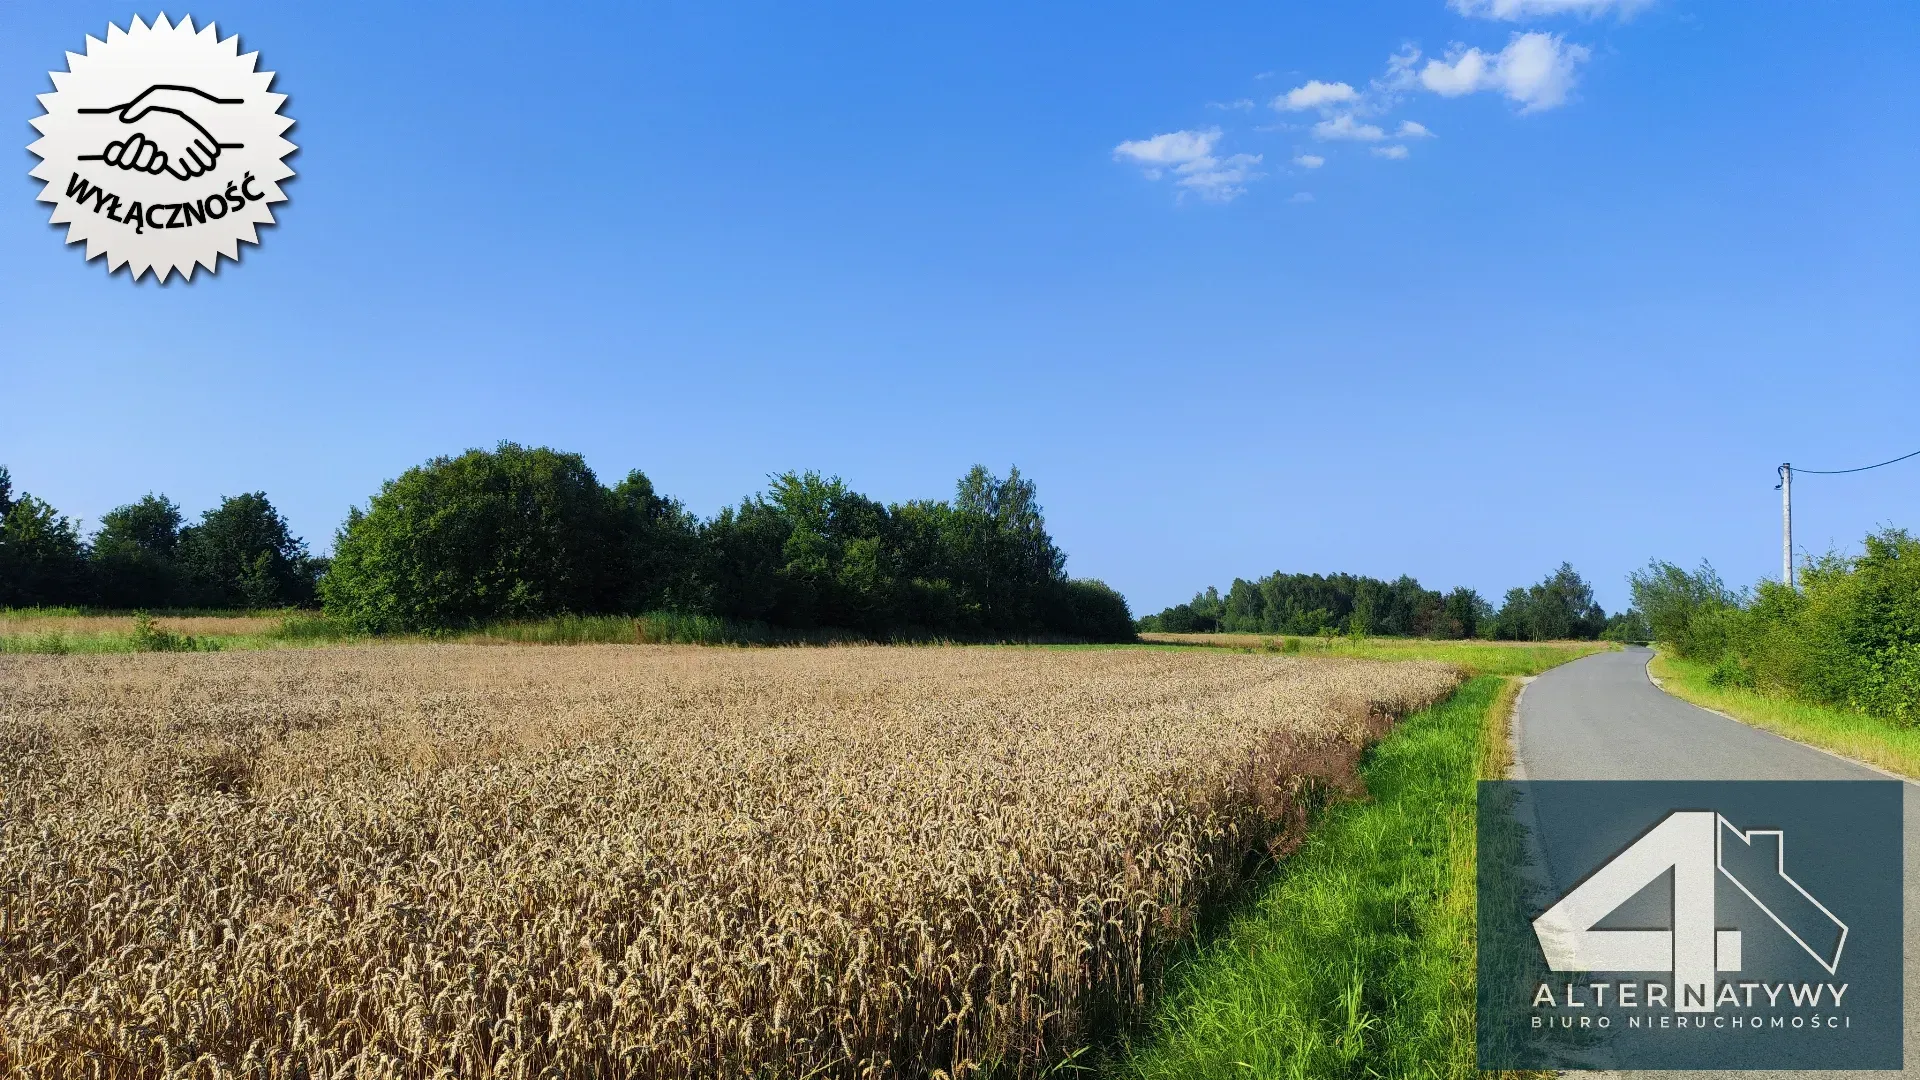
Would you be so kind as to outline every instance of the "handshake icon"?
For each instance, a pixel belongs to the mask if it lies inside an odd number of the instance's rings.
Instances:
[[[78,113],[115,116],[125,128],[123,136],[108,143],[100,154],[82,155],[78,160],[97,160],[124,170],[157,175],[164,173],[185,181],[212,172],[223,150],[240,148],[244,144],[219,142],[194,115],[217,115],[217,106],[242,104],[243,98],[218,98],[190,86],[159,84],[151,86],[129,101],[115,106],[77,109]]]

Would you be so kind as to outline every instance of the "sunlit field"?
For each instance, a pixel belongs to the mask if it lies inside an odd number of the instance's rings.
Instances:
[[[1199,914],[1261,858],[1300,843],[1311,806],[1351,787],[1360,750],[1398,717],[1446,696],[1460,680],[1455,668],[1214,651],[887,648],[731,649],[588,645],[559,649],[438,645],[0,658],[0,1074],[54,1077],[1031,1076],[1144,1015]]]

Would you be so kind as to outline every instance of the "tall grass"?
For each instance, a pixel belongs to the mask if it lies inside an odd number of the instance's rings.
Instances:
[[[656,612],[635,616],[562,615],[539,620],[495,623],[472,631],[448,633],[447,639],[476,643],[564,645],[579,644],[689,644],[734,645],[830,644],[868,641],[872,639],[847,632],[830,630],[803,631],[776,628],[763,623],[737,622],[713,616],[672,612]]]
[[[425,634],[364,635],[317,612],[296,610],[266,613],[135,613],[105,614],[74,609],[33,609],[29,616],[20,612],[0,613],[0,652],[32,653],[243,650],[362,643],[406,644],[432,641],[500,645],[683,644],[751,646],[944,643],[948,640],[929,633],[902,633],[879,642],[858,632],[827,628],[805,630],[729,620],[713,616],[664,611],[636,615],[562,615],[534,620],[507,621]],[[168,635],[191,637],[192,645],[169,643]],[[144,633],[136,625],[140,618],[149,618]],[[187,625],[198,632],[186,635]]]

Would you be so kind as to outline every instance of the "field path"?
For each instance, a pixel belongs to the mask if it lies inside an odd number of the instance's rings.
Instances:
[[[1653,684],[1645,671],[1652,652],[1632,646],[1625,651],[1595,654],[1548,671],[1527,685],[1516,715],[1516,779],[1612,779],[1629,780],[1884,779],[1887,775],[1671,697]],[[1920,921],[1920,792],[1909,782],[1905,800],[1905,1051],[1908,1068],[1899,1075],[1920,1075],[1915,1066],[1920,1060]],[[1886,1072],[1724,1072],[1579,1073],[1594,1077],[1626,1075],[1677,1080],[1688,1077],[1789,1078],[1894,1075]]]

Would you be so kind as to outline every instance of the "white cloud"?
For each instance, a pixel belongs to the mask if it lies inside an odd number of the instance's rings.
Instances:
[[[1148,139],[1125,141],[1114,148],[1113,154],[1116,160],[1127,160],[1145,167],[1149,179],[1158,178],[1161,168],[1190,163],[1210,155],[1221,136],[1221,131],[1216,128],[1203,131],[1177,131],[1156,135]]]
[[[1176,175],[1176,185],[1209,201],[1228,202],[1245,192],[1245,183],[1264,175],[1254,170],[1263,160],[1261,155],[1235,154],[1222,159],[1215,156],[1213,152],[1223,134],[1218,128],[1202,131],[1179,131],[1160,134],[1148,139],[1125,141],[1113,150],[1114,159],[1140,165],[1148,179],[1159,179],[1167,169]]]
[[[1420,73],[1420,82],[1427,90],[1450,97],[1492,89],[1521,104],[1524,113],[1563,105],[1575,80],[1575,68],[1589,58],[1591,52],[1583,46],[1567,44],[1561,36],[1539,32],[1516,33],[1499,53],[1489,54],[1477,48],[1450,51],[1445,60],[1429,60]]]
[[[1465,16],[1509,21],[1565,15],[1576,15],[1590,18],[1616,12],[1624,19],[1654,0],[1448,0],[1448,7]]]
[[[1389,91],[1410,89],[1417,85],[1418,79],[1415,67],[1423,54],[1416,44],[1404,43],[1398,51],[1389,57],[1387,74],[1384,79],[1374,80],[1374,88]]]
[[[1179,177],[1175,184],[1187,190],[1196,193],[1208,201],[1229,202],[1245,192],[1245,184],[1264,175],[1253,169],[1263,161],[1262,155],[1242,154],[1231,155],[1223,160],[1207,155],[1178,166],[1175,170]]]
[[[1356,100],[1358,95],[1352,86],[1344,82],[1328,83],[1317,80],[1311,80],[1303,85],[1275,98],[1272,104],[1275,109],[1283,111],[1303,111],[1311,109],[1319,109]]]
[[[1317,169],[1324,165],[1326,159],[1320,155],[1302,154],[1292,158],[1294,164],[1309,169]]]
[[[1309,192],[1302,191],[1297,192],[1286,201],[1295,204],[1302,204],[1314,202],[1315,198],[1313,194]]]
[[[1229,102],[1214,102],[1208,103],[1207,108],[1222,110],[1246,110],[1254,108],[1255,102],[1248,98],[1242,98]]]
[[[1418,122],[1410,121],[1402,121],[1396,133],[1397,137],[1404,138],[1424,138],[1433,137],[1432,131]]]
[[[1343,113],[1332,118],[1320,121],[1313,126],[1312,131],[1315,138],[1322,140],[1343,140],[1376,142],[1385,139],[1385,132],[1378,126],[1357,122],[1351,113]]]
[[[1395,160],[1405,160],[1409,154],[1408,148],[1403,145],[1391,145],[1393,146],[1377,147],[1373,148],[1371,152],[1375,155],[1384,158]]]

